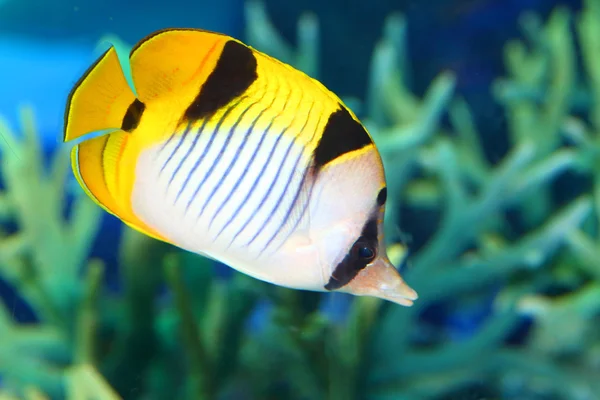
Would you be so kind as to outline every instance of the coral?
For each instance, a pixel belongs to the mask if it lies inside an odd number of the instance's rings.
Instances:
[[[381,351],[375,365],[386,366],[374,372],[373,382],[382,388],[382,399],[395,387],[408,398],[427,398],[447,393],[452,388],[482,380],[507,398],[538,395],[542,392],[563,398],[598,398],[600,388],[592,377],[599,367],[586,361],[586,350],[595,336],[581,330],[592,327],[599,311],[594,286],[585,275],[565,280],[564,274],[575,275],[574,262],[582,253],[573,247],[574,238],[581,238],[580,229],[597,218],[596,195],[585,190],[579,194],[575,192],[561,204],[552,193],[559,177],[590,174],[598,176],[591,147],[566,145],[564,135],[573,129],[571,98],[577,72],[568,9],[557,8],[544,26],[534,14],[525,15],[522,21],[530,43],[516,41],[507,45],[505,58],[509,77],[498,81],[495,90],[498,99],[506,108],[512,148],[497,166],[486,162],[466,104],[458,98],[447,104],[453,132],[439,132],[427,141],[426,134],[421,144],[388,160],[388,165],[400,162],[414,165],[401,194],[412,210],[426,208],[437,210],[442,216],[439,226],[427,243],[414,254],[406,278],[420,293],[420,301],[410,310],[391,309],[384,317],[375,342],[392,344],[403,355],[395,364],[390,353]],[[455,343],[443,338],[431,338],[423,350],[414,345],[414,338],[422,334],[419,328],[418,311],[433,303],[445,303],[446,307],[462,309],[473,303],[484,303],[490,292],[499,288],[500,293],[496,296],[492,313],[472,336]],[[534,316],[534,332],[521,347],[512,346],[505,340],[521,315]],[[566,361],[542,349],[549,336],[556,337],[553,343],[563,351],[578,339],[587,339],[575,358]],[[596,2],[589,1],[579,24],[581,28],[600,23]],[[531,301],[558,284],[566,285],[568,292],[559,300]],[[402,132],[393,127],[388,130],[374,131],[375,140],[385,144],[385,137],[400,140]],[[388,104],[401,104],[403,93],[389,85],[387,92]],[[518,222],[509,222],[507,211],[518,214]],[[541,98],[532,98],[522,93],[544,93]],[[412,327],[406,332],[398,333],[397,326]]]
[[[365,101],[343,98],[365,122],[383,156],[389,188],[386,236],[390,257],[421,296],[411,309],[373,299],[287,290],[233,272],[225,278],[215,263],[123,228],[118,265],[123,288],[114,294],[103,286],[106,264],[89,256],[91,244],[98,233],[103,212],[77,189],[68,208],[64,189],[69,166],[66,150],[57,152],[46,169],[35,132],[32,111],[24,108],[20,135],[0,123],[3,182],[7,188],[0,194],[0,217],[15,224],[17,230],[2,232],[0,243],[0,276],[11,284],[36,312],[39,323],[26,325],[15,322],[6,307],[0,309],[0,371],[5,399],[65,398],[292,399],[443,399],[481,385],[482,397],[507,398],[592,399],[600,397],[600,337],[594,329],[600,311],[598,255],[598,144],[600,65],[597,54],[600,26],[600,0],[589,0],[577,21],[577,36],[583,55],[583,66],[578,66],[569,10],[558,7],[545,23],[532,13],[522,17],[525,39],[506,45],[506,75],[492,88],[508,119],[511,149],[497,162],[488,160],[469,105],[456,93],[453,73],[443,71],[420,97],[410,90],[410,65],[405,48],[406,22],[400,14],[389,16],[372,58],[369,95]],[[246,42],[318,78],[318,18],[308,13],[299,20],[295,48],[276,32],[261,2],[248,2]],[[473,327],[456,331],[451,323],[439,323],[426,315],[440,308],[447,321],[468,321]],[[515,343],[511,336],[526,317],[534,322],[523,343]],[[564,178],[589,180],[591,187],[564,188]],[[410,239],[417,227],[426,232],[427,240]],[[121,49],[128,47],[112,36],[105,37]],[[418,227],[409,221],[419,217]]]
[[[2,335],[0,372],[6,381],[21,385],[35,383],[54,396],[60,391],[61,376],[49,359],[63,360],[86,352],[85,344],[73,336],[78,314],[87,312],[84,308],[78,306],[86,291],[86,281],[80,278],[80,269],[87,260],[91,244],[98,229],[100,210],[81,194],[74,201],[69,220],[63,218],[65,181],[70,167],[68,153],[59,151],[53,156],[48,172],[43,164],[39,138],[36,132],[32,110],[25,108],[22,112],[22,134],[20,140],[4,122],[0,121],[3,181],[6,188],[1,197],[3,219],[12,221],[18,228],[17,233],[4,232],[0,248],[0,270],[3,279],[7,280],[35,310],[43,326],[22,326],[15,324],[7,310],[3,310],[0,325]],[[90,260],[90,279],[98,279],[102,266]],[[85,331],[92,330],[91,326],[80,327]],[[69,345],[74,341],[78,344],[73,348]]]
[[[467,103],[453,92],[455,81],[451,72],[443,73],[435,79],[421,100],[411,93],[408,79],[410,75],[403,40],[405,22],[401,15],[392,15],[387,20],[382,41],[376,47],[372,62],[371,89],[367,104],[358,109],[382,153],[388,177],[389,202],[386,232],[391,243],[411,236],[398,230],[407,214],[440,215],[439,223],[429,224],[430,238],[411,255],[405,277],[421,296],[412,309],[385,306],[370,326],[369,351],[362,379],[370,398],[418,399],[439,397],[481,381],[505,398],[545,391],[561,398],[595,398],[600,396],[600,388],[592,377],[598,367],[586,356],[586,348],[597,348],[592,328],[598,311],[595,285],[588,280],[598,274],[596,251],[581,229],[597,218],[596,194],[585,190],[559,202],[553,192],[559,178],[583,175],[597,176],[595,147],[583,141],[582,122],[573,120],[572,97],[577,81],[576,57],[571,32],[571,13],[558,7],[544,26],[534,14],[525,14],[521,20],[528,42],[515,41],[506,45],[507,78],[498,80],[494,88],[498,101],[505,107],[512,147],[499,163],[491,163],[486,156]],[[479,327],[465,338],[454,340],[440,327],[432,329],[422,320],[423,312],[434,305],[457,311],[481,308],[493,298],[492,310]],[[600,12],[598,1],[588,1],[578,25],[588,71],[593,82],[597,81],[596,35]],[[516,347],[507,339],[525,315],[534,318],[534,328],[525,345]],[[580,339],[577,356],[567,362],[542,349],[552,345],[547,341],[556,334],[560,339],[551,342],[563,352]],[[557,284],[566,284],[569,292],[556,301],[542,294]],[[574,271],[576,259],[586,265],[583,275]],[[440,123],[441,116],[448,113],[450,128]],[[580,146],[565,144],[566,134]],[[518,214],[517,223],[509,218],[509,214]]]

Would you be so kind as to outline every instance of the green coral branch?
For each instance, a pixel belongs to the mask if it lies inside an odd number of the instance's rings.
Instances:
[[[398,70],[394,62],[406,56],[399,53],[403,48],[389,38],[378,43],[373,58],[371,78],[371,104],[370,108],[377,108],[386,111],[393,123],[390,127],[376,127],[370,118],[365,119],[365,124],[370,127],[370,132],[380,151],[386,171],[386,178],[388,185],[388,197],[385,227],[386,239],[393,240],[399,236],[397,225],[400,221],[399,208],[402,190],[408,182],[409,173],[416,163],[413,153],[430,140],[435,132],[441,116],[450,100],[454,90],[455,78],[449,73],[438,76],[431,84],[421,104],[418,104],[415,97],[408,94],[409,90],[403,83],[403,73]],[[394,16],[389,23],[401,25],[403,20]],[[396,32],[403,33],[404,29],[397,27]],[[375,121],[384,118],[375,116]],[[407,109],[410,114],[404,114]],[[387,111],[383,104],[387,105]]]
[[[239,276],[227,283],[212,278],[207,288],[206,299],[202,308],[201,321],[197,321],[195,313],[192,307],[194,303],[188,287],[182,276],[182,264],[178,256],[172,255],[167,257],[165,264],[167,282],[175,297],[174,302],[180,319],[179,328],[184,340],[190,366],[188,378],[189,390],[186,398],[210,399],[217,398],[229,378],[235,375],[237,362],[244,337],[244,324],[254,308],[257,298],[256,292],[248,282],[250,278]],[[194,264],[194,268],[203,267]]]
[[[50,398],[45,394],[35,387],[33,386],[29,386],[24,389],[22,397],[8,391],[0,392],[0,400],[49,400]]]
[[[395,156],[402,152],[412,151],[430,140],[435,133],[442,114],[449,103],[453,94],[455,83],[455,77],[450,73],[444,73],[435,78],[431,84],[420,106],[415,110],[416,112],[409,121],[404,121],[404,125],[397,125],[386,130],[374,132],[374,139],[376,143],[381,149],[382,157]],[[398,93],[389,93],[390,98],[389,103],[398,105],[400,108],[403,102],[399,99],[402,95]]]
[[[191,398],[204,399],[211,399],[215,396],[211,378],[212,374],[211,369],[211,363],[201,335],[201,331],[197,326],[192,309],[190,307],[189,295],[186,290],[180,275],[179,267],[174,257],[169,257],[166,261],[165,267],[166,277],[168,283],[175,296],[175,303],[181,319],[181,331],[185,342],[190,364],[190,391]]]
[[[490,253],[477,256],[470,256],[446,266],[438,265],[433,275],[431,270],[428,277],[420,270],[411,270],[411,274],[414,279],[420,282],[420,298],[434,298],[439,299],[454,296],[458,293],[473,289],[508,277],[519,269],[538,268],[550,259],[550,258],[567,239],[568,235],[579,227],[592,210],[590,198],[584,197],[565,208],[544,225],[538,229],[524,236],[516,244],[509,246],[504,246]],[[468,271],[477,271],[477,281],[475,284]],[[452,291],[445,290],[452,287]]]
[[[1,269],[20,268],[22,271],[11,271],[6,275],[15,279],[27,279],[29,287],[35,287],[35,290],[26,291],[24,295],[33,294],[27,299],[42,313],[41,318],[61,325],[66,323],[68,306],[71,296],[78,296],[79,286],[78,278],[79,270],[84,264],[99,226],[101,210],[82,193],[76,196],[74,207],[76,219],[66,221],[62,215],[63,211],[65,180],[68,173],[69,160],[67,151],[58,151],[52,159],[49,175],[45,170],[32,110],[28,108],[21,108],[21,138],[9,128],[6,122],[0,120],[0,129],[5,140],[0,142],[0,150],[4,161],[2,172],[7,188],[5,195],[13,216],[20,228],[19,236],[13,238],[14,249],[3,253],[8,262],[0,264]],[[17,286],[23,286],[25,282],[13,282]],[[18,262],[12,257],[19,257]]]
[[[517,146],[524,141],[536,143],[536,159],[546,157],[557,148],[561,139],[561,129],[570,112],[571,88],[575,87],[576,68],[574,64],[574,47],[570,24],[570,12],[564,8],[556,8],[545,26],[530,22],[535,19],[531,16],[521,19],[526,22],[525,30],[535,37],[533,51],[527,52],[525,43],[518,41],[511,42],[506,48],[505,63],[511,77],[510,83],[538,89],[545,86],[542,104],[523,97],[513,97],[506,104],[513,144]],[[523,215],[529,226],[534,226],[552,212],[551,196],[548,188],[542,188],[538,191],[527,196],[522,203]],[[496,89],[497,94],[506,100],[505,91],[505,81],[498,81]]]
[[[576,230],[569,233],[567,237],[567,244],[572,251],[574,258],[577,262],[576,264],[582,271],[600,282],[600,270],[599,266],[600,256],[600,247],[596,241],[595,241],[580,230]]]
[[[107,383],[93,366],[85,364],[80,364],[71,368],[67,374],[67,400],[121,400],[121,398]]]
[[[594,101],[591,105],[591,110],[590,115],[593,126],[596,130],[600,130],[600,102],[597,100],[600,99],[600,60],[598,50],[600,47],[600,2],[593,0],[587,0],[583,2],[585,3],[584,10],[581,14],[578,19],[577,29],[582,49],[582,56],[584,65]]]
[[[245,37],[248,44],[286,63],[293,65],[311,77],[318,78],[319,71],[318,60],[319,48],[318,44],[319,28],[318,21],[314,15],[310,13],[303,14],[298,22],[297,30],[298,48],[294,49],[276,30],[268,15],[264,2],[255,0],[246,1],[245,8],[246,31]]]
[[[98,318],[98,307],[97,303],[99,298],[103,277],[104,265],[99,261],[93,261],[89,263],[85,284],[85,295],[81,302],[76,329],[76,337],[74,362],[77,364],[83,364],[96,365],[97,361],[97,357],[95,353],[97,348],[96,341],[96,336],[99,323]]]
[[[417,99],[406,86],[410,80],[407,66],[406,37],[406,20],[402,14],[393,14],[386,18],[383,37],[376,45],[370,63],[369,86],[367,97],[367,113],[369,120],[364,122],[368,125],[373,124],[374,127],[381,126],[386,126],[391,119],[393,123],[401,123],[407,120],[411,120],[416,115],[419,103]],[[397,96],[393,102],[387,101],[390,96]],[[402,101],[397,103],[397,99]]]
[[[457,138],[456,147],[458,159],[461,164],[461,171],[478,187],[483,186],[490,176],[491,171],[491,167],[485,156],[479,133],[475,125],[472,114],[467,103],[461,97],[453,101],[448,110],[451,122],[457,134]]]
[[[447,344],[429,349],[414,350],[402,356],[402,362],[392,362],[388,363],[392,368],[378,368],[373,372],[371,384],[378,388],[373,388],[374,391],[379,391],[388,385],[396,385],[401,381],[410,388],[410,381],[420,376],[432,374],[443,374],[456,369],[467,368],[473,365],[482,363],[484,358],[488,356],[486,350],[499,348],[507,333],[516,322],[518,316],[512,312],[498,313],[490,320],[468,341]]]

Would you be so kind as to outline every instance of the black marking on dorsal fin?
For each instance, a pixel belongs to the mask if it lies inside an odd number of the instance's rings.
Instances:
[[[184,119],[189,120],[197,120],[207,116],[211,115],[221,108],[225,106],[245,92],[258,77],[257,72],[257,61],[252,50],[246,46],[234,40],[231,40],[226,43],[214,69],[201,87],[198,95],[184,113]]]
[[[378,230],[376,217],[374,216],[367,221],[363,228],[360,236],[352,246],[345,257],[335,268],[328,282],[324,287],[327,290],[336,290],[346,285],[355,278],[359,271],[365,268],[376,256],[378,245]],[[359,251],[364,245],[373,251],[373,257],[369,259],[360,258]]]
[[[345,106],[340,104],[339,109],[331,114],[321,136],[320,140],[314,152],[314,165],[317,170],[344,154],[360,149],[368,145],[372,144],[372,140],[363,126],[353,118]]]
[[[127,110],[123,118],[121,128],[123,131],[130,132],[134,130],[139,124],[143,114],[145,110],[145,104],[136,98],[130,105]]]

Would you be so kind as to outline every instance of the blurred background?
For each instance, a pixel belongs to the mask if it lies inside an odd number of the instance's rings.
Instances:
[[[284,1],[267,0],[80,2],[72,0],[0,0],[0,399],[279,399],[600,400],[600,181],[600,0],[370,0]],[[375,299],[287,290],[249,278],[225,266],[135,233],[91,202],[75,182],[69,163],[70,146],[61,143],[65,102],[71,88],[90,65],[111,43],[124,50],[155,30],[170,27],[195,27],[227,33],[314,76],[339,95],[367,126],[383,157],[389,190],[385,224],[390,257],[420,297],[410,309]]]

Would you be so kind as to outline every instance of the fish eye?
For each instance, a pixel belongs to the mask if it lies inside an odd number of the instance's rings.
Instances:
[[[363,262],[369,263],[374,259],[376,255],[376,251],[374,246],[369,242],[361,238],[354,244],[354,252],[358,259],[359,259]]]
[[[358,253],[359,257],[363,259],[370,259],[374,258],[374,254],[373,250],[369,247],[365,246],[363,246],[359,248]]]

